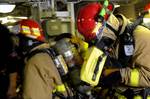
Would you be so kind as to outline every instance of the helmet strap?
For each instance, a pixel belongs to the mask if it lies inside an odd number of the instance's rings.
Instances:
[[[106,27],[110,29],[118,38],[119,35],[119,31],[115,30],[112,26],[107,23],[106,22]]]

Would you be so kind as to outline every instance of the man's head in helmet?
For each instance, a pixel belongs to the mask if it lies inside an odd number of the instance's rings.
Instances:
[[[89,4],[81,8],[78,15],[77,22],[78,31],[86,38],[84,39],[90,40],[95,38],[96,36],[96,32],[95,34],[96,30],[95,32],[94,29],[96,26],[97,22],[95,21],[97,17],[97,16],[99,13],[102,7],[103,6],[98,3],[91,3],[93,4]],[[101,23],[100,25],[102,25]]]
[[[39,22],[34,21],[36,20],[30,19],[23,19],[18,22],[17,21],[17,25],[14,26],[14,28],[18,35],[19,34],[20,34],[31,39],[37,40],[38,41],[42,41],[43,42],[45,40],[43,35],[43,31],[41,27],[38,23]]]
[[[102,5],[99,3],[89,3],[91,4],[87,4],[87,5],[82,7],[79,11],[77,19],[77,26],[79,33],[81,33],[85,38],[88,42],[91,41],[104,38],[106,37],[112,39],[110,40],[115,40],[116,38],[116,36],[114,32],[110,29],[106,27],[106,23],[110,25],[110,26],[114,28],[113,29],[117,31],[119,27],[119,22],[117,18],[112,14],[109,13],[112,13],[108,11],[108,14],[105,10],[104,12],[104,5]],[[109,10],[113,11],[114,8],[113,5],[109,4],[107,6],[107,10]]]
[[[26,51],[26,50],[35,46],[40,43],[44,42],[45,40],[42,29],[38,23],[39,22],[34,21],[36,20],[28,19],[23,19],[18,22],[17,23],[12,29],[12,32],[14,32],[18,35],[19,39],[19,43],[20,43],[19,45],[21,49],[22,50]]]

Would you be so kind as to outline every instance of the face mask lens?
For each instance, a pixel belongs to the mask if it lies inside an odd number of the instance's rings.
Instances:
[[[100,49],[102,50],[106,50],[111,47],[114,42],[115,41],[108,37],[102,37],[102,39],[98,42],[96,46]]]

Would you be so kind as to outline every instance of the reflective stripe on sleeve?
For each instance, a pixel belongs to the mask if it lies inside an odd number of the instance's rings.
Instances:
[[[133,86],[138,86],[139,82],[139,73],[137,69],[133,69],[131,72],[130,85]]]
[[[59,85],[57,85],[56,88],[57,91],[60,92],[65,92],[66,90],[65,85],[63,84]]]
[[[148,95],[146,99],[150,99],[150,95]]]
[[[135,95],[133,99],[142,99],[142,96],[138,95],[136,97]]]
[[[116,95],[117,99],[127,99],[127,98],[119,93],[115,92],[115,97]]]

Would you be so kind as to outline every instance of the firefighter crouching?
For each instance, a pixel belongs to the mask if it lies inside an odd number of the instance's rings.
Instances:
[[[136,88],[140,87],[145,88],[150,87],[150,80],[149,82],[150,76],[150,61],[149,63],[150,54],[148,53],[150,49],[149,45],[150,43],[150,30],[144,26],[138,25],[132,30],[130,32],[129,26],[132,26],[130,22],[122,15],[118,15],[114,16],[112,13],[107,21],[106,22],[105,17],[109,15],[107,15],[107,10],[104,11],[105,8],[108,9],[112,8],[106,3],[105,2],[105,7],[98,3],[91,3],[81,8],[79,12],[78,17],[77,23],[78,31],[85,37],[87,41],[94,45],[99,49],[103,51],[107,57],[108,60],[109,58],[117,60],[118,61],[113,61],[109,64],[105,64],[107,68],[104,69],[102,73],[103,77],[102,81],[105,86],[109,87],[113,85],[119,84],[122,85],[126,85],[130,87],[136,87]],[[112,65],[113,68],[108,68],[111,67],[107,65]],[[106,13],[103,14],[102,11]],[[111,47],[111,51],[110,53],[110,49]]]

